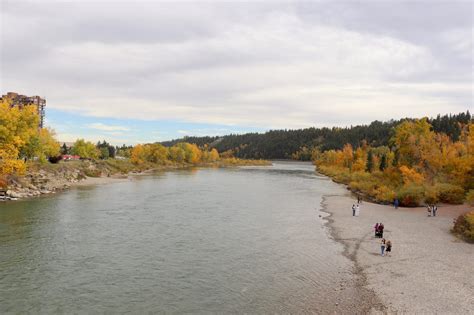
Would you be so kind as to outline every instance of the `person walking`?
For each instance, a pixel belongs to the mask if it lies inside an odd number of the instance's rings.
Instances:
[[[376,223],[374,227],[375,235],[375,237],[377,237],[378,231],[379,223]]]
[[[428,205],[427,207],[428,217],[431,217],[432,210],[431,205]]]
[[[354,203],[352,206],[352,215],[355,216],[356,208]]]
[[[384,238],[383,237],[380,244],[381,252],[381,256],[384,256],[385,252],[384,254],[386,246],[386,242]]]
[[[390,256],[391,252],[392,244],[390,240],[389,239],[386,243],[386,252],[387,256]]]
[[[399,200],[396,198],[394,201],[394,208],[397,209],[398,209],[399,204]]]
[[[383,223],[380,223],[379,226],[379,237],[382,238],[383,238],[384,227]]]
[[[438,210],[436,205],[433,205],[432,208],[432,212],[434,217],[436,217],[437,210]]]
[[[355,215],[358,216],[359,216],[360,212],[360,208],[358,203],[356,206],[356,208]]]

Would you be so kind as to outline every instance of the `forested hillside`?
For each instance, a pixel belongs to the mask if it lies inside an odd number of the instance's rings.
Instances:
[[[368,125],[353,126],[345,128],[312,128],[293,130],[272,130],[262,134],[256,133],[249,133],[241,135],[229,135],[221,137],[187,137],[161,143],[166,146],[172,146],[180,142],[196,143],[199,147],[206,144],[222,153],[226,152],[240,158],[273,159],[287,159],[292,158],[306,160],[311,159],[311,149],[316,148],[322,151],[337,149],[342,149],[345,144],[349,144],[355,148],[359,147],[363,141],[368,145],[375,147],[389,145],[389,140],[393,134],[394,127],[405,121],[413,121],[407,118],[399,120],[392,120],[385,122],[375,121]],[[455,115],[445,115],[427,119],[428,123],[432,126],[434,132],[447,134],[453,141],[457,141],[461,133],[461,126],[472,120],[472,115],[468,112]]]

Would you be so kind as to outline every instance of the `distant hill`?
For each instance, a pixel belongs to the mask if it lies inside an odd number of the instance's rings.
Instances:
[[[232,134],[220,137],[186,137],[160,143],[166,146],[171,146],[179,142],[195,143],[199,146],[209,145],[221,152],[232,150],[233,155],[239,158],[266,159],[289,159],[296,152],[305,147],[309,149],[316,147],[323,151],[333,149],[341,149],[345,143],[349,143],[354,147],[359,147],[363,140],[372,146],[388,145],[391,137],[393,128],[402,122],[411,118],[406,118],[399,120],[392,120],[385,122],[375,121],[368,125],[361,125],[344,128],[335,127],[329,128],[311,128],[292,130],[273,130],[263,133],[249,133],[240,135]],[[461,131],[460,124],[466,124],[474,118],[468,111],[454,115],[446,115],[428,119],[434,131],[445,133],[455,141],[459,138]]]

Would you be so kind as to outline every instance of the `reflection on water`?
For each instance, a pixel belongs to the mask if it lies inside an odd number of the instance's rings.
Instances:
[[[132,181],[94,187],[81,188],[45,198],[0,204],[0,312],[152,312],[292,312],[313,311],[329,299],[328,289],[348,266],[347,261],[339,258],[340,248],[329,239],[316,210],[319,206],[321,195],[334,189],[334,184],[316,175],[312,164],[276,162],[272,167],[249,167],[229,169],[194,169],[173,171],[136,178]]]

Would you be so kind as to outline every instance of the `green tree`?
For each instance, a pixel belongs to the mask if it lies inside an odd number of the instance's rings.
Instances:
[[[103,159],[108,159],[109,157],[109,151],[108,147],[101,147],[99,148],[100,152],[100,158]]]
[[[69,154],[69,150],[65,143],[64,142],[61,148],[61,154],[65,155],[68,154]]]
[[[71,150],[72,154],[80,156],[82,158],[96,159],[100,156],[100,152],[92,142],[86,141],[83,139],[78,139],[74,144]]]

